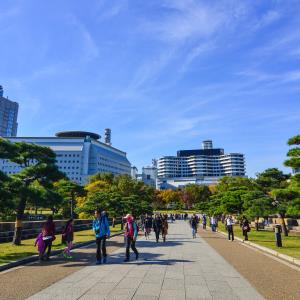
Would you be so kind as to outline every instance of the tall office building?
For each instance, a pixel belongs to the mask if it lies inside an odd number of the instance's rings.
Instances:
[[[100,136],[94,133],[81,131],[69,131],[57,133],[55,137],[12,137],[7,139],[13,142],[24,142],[31,143],[51,148],[56,154],[57,165],[59,170],[65,173],[69,179],[79,184],[85,184],[89,176],[99,173],[109,172],[115,174],[126,174],[130,175],[131,171],[131,165],[126,156],[126,153],[120,150],[100,141]],[[0,159],[0,170],[7,174],[13,174],[18,172],[22,169],[20,166],[5,159]]]
[[[203,184],[209,184],[216,183],[221,177],[228,176],[246,176],[244,155],[240,153],[233,153],[225,154],[224,149],[218,148],[213,148],[213,144],[211,140],[207,140],[202,142],[202,149],[192,150],[180,150],[177,152],[177,156],[167,156],[161,157],[158,161],[158,180],[157,187],[161,189],[168,188],[175,188],[183,186],[190,183]]]
[[[0,136],[8,137],[12,137],[17,135],[17,131],[18,123],[17,124],[18,110],[19,106],[18,103],[11,101],[3,96],[4,92],[2,86],[0,86]]]

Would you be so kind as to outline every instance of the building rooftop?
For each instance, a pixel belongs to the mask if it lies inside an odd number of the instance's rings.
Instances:
[[[84,131],[63,131],[55,134],[56,137],[69,138],[84,138],[88,136],[93,139],[98,140],[102,137],[98,134],[90,132]]]

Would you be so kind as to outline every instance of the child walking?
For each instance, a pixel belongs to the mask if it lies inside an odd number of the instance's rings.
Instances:
[[[39,255],[39,260],[42,261],[43,259],[43,255],[45,247],[45,244],[43,238],[43,233],[41,233],[43,232],[39,233],[36,239],[35,244],[35,248],[37,245],[38,249]]]
[[[73,246],[74,230],[73,223],[73,219],[69,219],[71,220],[68,220],[62,234],[62,242],[66,244],[66,246],[62,253],[64,257],[70,259],[72,258],[71,254],[71,250]]]

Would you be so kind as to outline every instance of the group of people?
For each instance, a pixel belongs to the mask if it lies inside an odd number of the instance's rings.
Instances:
[[[39,256],[39,260],[41,261],[50,259],[51,250],[53,241],[56,239],[56,231],[55,224],[53,220],[53,216],[49,216],[46,222],[43,224],[41,232],[38,235],[36,239],[35,244],[38,248]],[[71,250],[73,246],[74,230],[73,223],[73,219],[67,220],[67,222],[62,232],[62,243],[66,245],[62,253],[65,258],[70,259],[72,258],[71,254]]]
[[[106,263],[107,261],[106,241],[110,236],[110,228],[108,218],[106,212],[99,209],[95,210],[95,218],[93,221],[92,227],[95,235],[96,245],[96,264]],[[40,261],[48,260],[50,259],[52,244],[56,237],[56,228],[52,216],[49,216],[47,220],[43,225],[41,231],[36,238],[35,245],[38,249]],[[130,247],[135,254],[135,258],[138,259],[139,255],[135,245],[139,230],[138,226],[131,214],[127,214],[125,218],[124,232],[126,249],[124,262],[128,262],[130,259]],[[62,238],[62,243],[66,245],[61,254],[67,259],[72,259],[71,250],[73,246],[74,232],[74,222],[72,218],[66,222],[66,224],[61,234]],[[156,224],[154,220],[152,224]]]
[[[95,210],[95,218],[92,225],[93,230],[95,234],[96,244],[96,264],[106,263],[107,261],[106,241],[110,236],[110,228],[108,218],[106,212],[99,209]],[[42,229],[36,239],[35,244],[38,248],[39,258],[41,261],[50,259],[51,250],[53,241],[56,239],[56,230],[54,221],[52,216],[49,216],[46,222],[43,224]],[[152,230],[154,230],[156,242],[158,243],[161,235],[165,243],[168,232],[168,215],[157,213],[153,216],[149,214],[141,218],[145,237],[148,240]],[[130,248],[134,252],[136,261],[139,257],[139,253],[135,245],[139,230],[139,226],[131,214],[127,214],[124,218],[125,223],[124,226],[125,248],[126,248],[124,261],[127,262],[130,260]],[[67,259],[72,259],[71,250],[73,246],[74,232],[74,223],[73,219],[69,219],[66,224],[62,232],[62,243],[66,245],[61,254]],[[233,226],[235,223],[231,215],[228,215],[223,221],[228,234],[228,240],[234,241],[234,233]],[[192,237],[196,238],[198,227],[201,219],[194,213],[190,218],[189,222],[192,229]],[[248,240],[248,234],[250,231],[250,224],[247,218],[243,216],[240,225],[242,229],[244,240]],[[212,231],[215,232],[218,225],[218,219],[213,215],[209,220]],[[206,230],[207,217],[204,213],[201,217],[203,229]],[[173,222],[174,215],[170,214],[170,221]],[[188,216],[183,215],[182,218],[187,221]]]
[[[168,233],[168,215],[166,214],[155,214],[154,219],[152,215],[148,214],[147,214],[145,218],[142,218],[142,225],[144,230],[145,238],[148,240],[152,230],[152,228],[155,233],[156,242],[159,242],[160,235],[161,235],[164,242],[166,242],[166,238]],[[169,217],[172,219],[172,216]]]
[[[223,219],[224,224],[228,234],[228,240],[230,241],[234,241],[234,229],[233,225],[236,224],[231,215],[229,215]],[[251,230],[250,223],[246,217],[247,216],[243,216],[240,225],[244,237],[244,241],[248,241],[248,234]],[[192,237],[196,239],[197,230],[200,219],[196,214],[193,214],[191,218],[190,219],[190,225],[192,229]],[[218,225],[218,218],[212,215],[209,219],[211,230],[214,232],[216,232]],[[203,229],[206,230],[207,220],[207,216],[204,214],[201,216]]]

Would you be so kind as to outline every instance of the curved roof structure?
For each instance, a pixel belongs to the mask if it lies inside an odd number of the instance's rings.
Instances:
[[[67,138],[84,138],[88,136],[93,139],[98,140],[102,137],[98,134],[90,132],[84,131],[62,131],[62,132],[55,133],[56,137]]]

